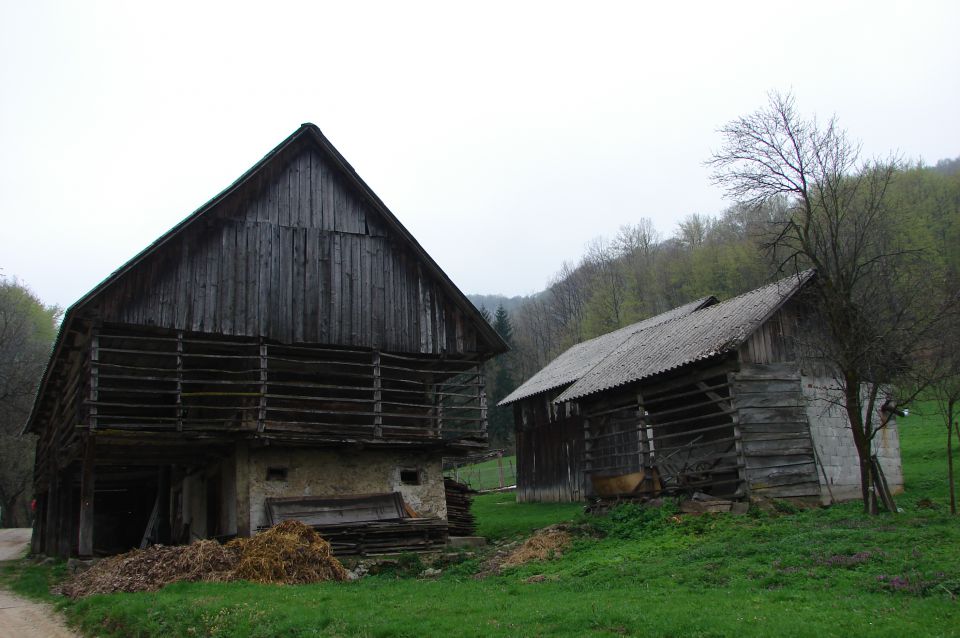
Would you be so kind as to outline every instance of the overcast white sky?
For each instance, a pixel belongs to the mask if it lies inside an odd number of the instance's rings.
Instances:
[[[619,226],[649,216],[666,235],[690,212],[716,213],[727,205],[702,163],[719,143],[717,127],[764,104],[767,90],[794,90],[802,112],[837,117],[870,154],[893,152],[930,162],[960,154],[960,2],[720,2],[594,3],[240,2],[59,2],[0,0],[0,273],[26,281],[45,302],[69,305],[146,245],[225,187],[305,121],[314,121],[465,293],[525,294],[539,291],[564,260],[577,260],[590,237],[613,235]]]

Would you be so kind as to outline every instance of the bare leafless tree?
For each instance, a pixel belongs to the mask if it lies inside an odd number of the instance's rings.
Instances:
[[[947,293],[935,261],[919,246],[911,244],[907,211],[892,208],[887,191],[900,166],[896,158],[861,161],[859,144],[852,141],[833,118],[823,124],[798,114],[792,94],[771,93],[767,107],[732,121],[719,130],[725,142],[707,163],[714,169],[713,177],[733,198],[750,206],[785,198],[789,205],[784,220],[775,226],[768,243],[779,271],[796,272],[812,266],[817,272],[817,283],[811,289],[814,324],[821,327],[826,337],[804,344],[809,355],[819,360],[836,378],[860,461],[862,495],[866,511],[876,511],[873,484],[876,479],[870,461],[872,441],[886,420],[877,420],[878,406],[884,399],[882,389],[903,380],[915,366],[933,337],[957,308],[956,294]]]

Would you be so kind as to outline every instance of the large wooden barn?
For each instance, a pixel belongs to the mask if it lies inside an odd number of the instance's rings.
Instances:
[[[328,531],[340,553],[432,546],[445,538],[447,522],[441,457],[484,449],[487,441],[483,362],[507,347],[480,314],[315,126],[306,123],[218,196],[171,229],[67,310],[26,430],[39,435],[34,479],[38,506],[33,551],[64,556],[117,552],[149,542],[187,542],[193,539],[249,534],[282,518],[296,516]]]
[[[799,355],[796,337],[804,316],[802,291],[815,280],[811,270],[719,303],[712,296],[577,345],[559,356],[500,402],[513,405],[516,425],[518,501],[578,501],[594,496],[613,497],[699,491],[723,498],[773,497],[829,502],[860,496],[858,456],[834,380]],[[892,491],[903,489],[895,419],[882,415],[887,424],[875,441],[875,451]]]

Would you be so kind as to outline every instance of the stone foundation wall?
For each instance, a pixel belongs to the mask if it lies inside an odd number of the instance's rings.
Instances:
[[[249,450],[249,482],[251,531],[269,524],[265,501],[272,497],[321,496],[339,496],[394,492],[400,492],[408,505],[421,516],[446,519],[446,505],[442,469],[442,459],[440,453],[381,450],[309,449],[272,447]],[[416,472],[420,484],[413,485],[401,480],[401,471]],[[285,480],[278,479],[279,470],[285,470]],[[269,475],[270,468],[275,470]]]
[[[801,377],[801,383],[805,400],[811,435],[818,462],[818,476],[821,486],[821,498],[824,504],[861,498],[860,485],[859,461],[843,403],[843,396],[833,379],[822,377]],[[892,492],[898,493],[903,491],[903,479],[896,419],[892,417],[884,429],[877,434],[873,442],[873,448]],[[882,402],[878,402],[874,423],[880,423],[879,407]]]

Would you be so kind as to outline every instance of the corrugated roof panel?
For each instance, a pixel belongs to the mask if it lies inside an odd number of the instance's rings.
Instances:
[[[564,386],[578,380],[601,362],[622,343],[635,333],[664,322],[688,315],[716,301],[713,296],[702,298],[655,316],[572,346],[503,399],[498,405],[505,405],[524,398]]]
[[[627,339],[621,341],[602,361],[554,400],[558,403],[578,399],[590,394],[633,382],[735,349],[774,312],[812,277],[814,271],[807,271],[796,276],[789,277],[726,301],[631,334]]]

